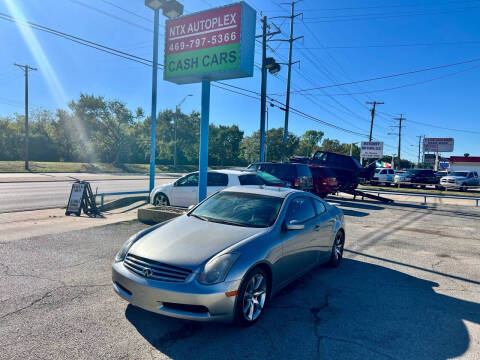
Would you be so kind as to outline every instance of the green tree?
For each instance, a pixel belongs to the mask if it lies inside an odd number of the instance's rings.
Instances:
[[[316,150],[320,149],[320,143],[324,135],[323,131],[308,130],[301,136],[298,149],[298,155],[310,157]]]
[[[240,148],[244,132],[240,130],[237,125],[227,126],[222,125],[218,126],[211,124],[209,130],[209,165],[223,165],[228,166],[237,165],[241,165]]]
[[[274,128],[268,130],[266,133],[266,144],[265,157],[267,161],[281,161],[282,157],[283,141],[283,128]],[[260,136],[258,130],[249,137],[244,138],[241,145],[241,155],[245,162],[251,163],[259,160]],[[287,159],[296,153],[300,140],[298,136],[289,132],[287,139],[286,151],[285,155]]]

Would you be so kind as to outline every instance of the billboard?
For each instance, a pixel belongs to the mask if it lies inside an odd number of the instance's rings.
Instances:
[[[454,148],[454,139],[452,138],[424,138],[423,147],[424,145],[423,151],[426,152],[453,152]]]
[[[427,164],[435,164],[436,156],[436,154],[425,154],[424,157],[424,163]],[[439,162],[447,162],[448,164],[449,159],[447,158],[442,157],[438,156]]]
[[[362,140],[361,145],[361,157],[364,158],[382,158],[383,156],[383,142],[363,142]]]
[[[164,80],[179,84],[197,83],[206,80],[212,81],[253,76],[255,41],[255,33],[256,11],[243,2],[238,3],[183,16],[178,18],[166,21],[165,42]]]

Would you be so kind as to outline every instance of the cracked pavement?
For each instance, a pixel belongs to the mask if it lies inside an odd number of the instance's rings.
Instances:
[[[231,325],[198,323],[168,318],[133,307],[118,297],[111,288],[111,262],[124,240],[145,226],[134,221],[54,234],[5,241],[0,240],[0,359],[192,359],[275,359],[448,359],[453,358],[480,359],[480,236],[479,231],[480,211],[474,208],[457,206],[385,205],[375,202],[332,199],[346,213],[347,229],[345,257],[340,267],[333,269],[321,266],[281,291],[269,304],[261,320],[253,327],[239,328]]]

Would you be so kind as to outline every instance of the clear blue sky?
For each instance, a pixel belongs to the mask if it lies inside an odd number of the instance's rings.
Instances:
[[[399,73],[473,59],[480,58],[480,0],[363,0],[306,0],[297,4],[298,13],[304,11],[304,18],[298,17],[295,23],[295,36],[305,36],[295,43],[294,59],[302,62],[292,72],[292,90],[305,89]],[[480,156],[479,95],[480,71],[480,62],[473,63],[382,80],[312,91],[312,95],[292,94],[291,106],[327,122],[365,134],[369,133],[370,115],[366,101],[382,101],[374,128],[374,137],[386,142],[385,153],[395,153],[397,148],[397,137],[386,133],[395,133],[393,116],[403,113],[407,119],[403,131],[402,156],[416,161],[419,135],[434,137],[455,137],[455,155],[469,154]],[[124,101],[132,110],[139,106],[150,112],[151,68],[107,54],[37,30],[28,31],[0,18],[0,116],[23,111],[24,85],[22,72],[13,63],[27,64],[40,68],[30,76],[30,102],[32,108],[39,107],[54,110],[84,92]],[[152,11],[145,7],[142,0],[0,0],[0,12],[12,15],[146,58],[152,58]],[[212,87],[211,104],[211,122],[218,124],[238,124],[248,135],[259,128],[259,101]],[[183,111],[189,112],[200,108],[200,84],[178,85],[159,81],[159,109],[172,108],[187,94],[194,94],[184,103]],[[326,136],[345,142],[358,142],[364,138],[330,128],[316,122],[292,114],[289,129],[298,135],[311,128],[324,131]],[[270,17],[289,14],[289,7],[272,0],[248,0],[249,4]],[[268,93],[284,102],[286,71],[285,65],[278,76],[268,76]],[[193,12],[230,3],[224,0],[184,0],[185,11]],[[259,69],[253,78],[229,80],[230,84],[256,91],[260,88]],[[286,43],[272,42],[269,55],[285,62],[288,52]],[[270,127],[283,127],[284,112],[276,108],[270,108]],[[289,21],[274,19],[284,32],[276,38],[285,38],[289,30]],[[424,124],[477,132],[477,134],[438,129]],[[260,44],[256,44],[255,63],[260,64]],[[424,83],[387,91],[373,91],[418,83]],[[164,59],[162,44],[159,58]],[[340,95],[360,92],[371,92],[352,95]],[[134,13],[128,13],[112,4]]]

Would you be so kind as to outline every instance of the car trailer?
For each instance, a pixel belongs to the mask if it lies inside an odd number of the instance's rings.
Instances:
[[[380,201],[387,204],[390,204],[394,202],[394,200],[380,196],[379,194],[375,195],[375,194],[368,193],[354,189],[345,189],[340,191],[346,193],[353,195],[355,201],[357,196],[361,196],[363,201],[365,197],[368,198]]]

